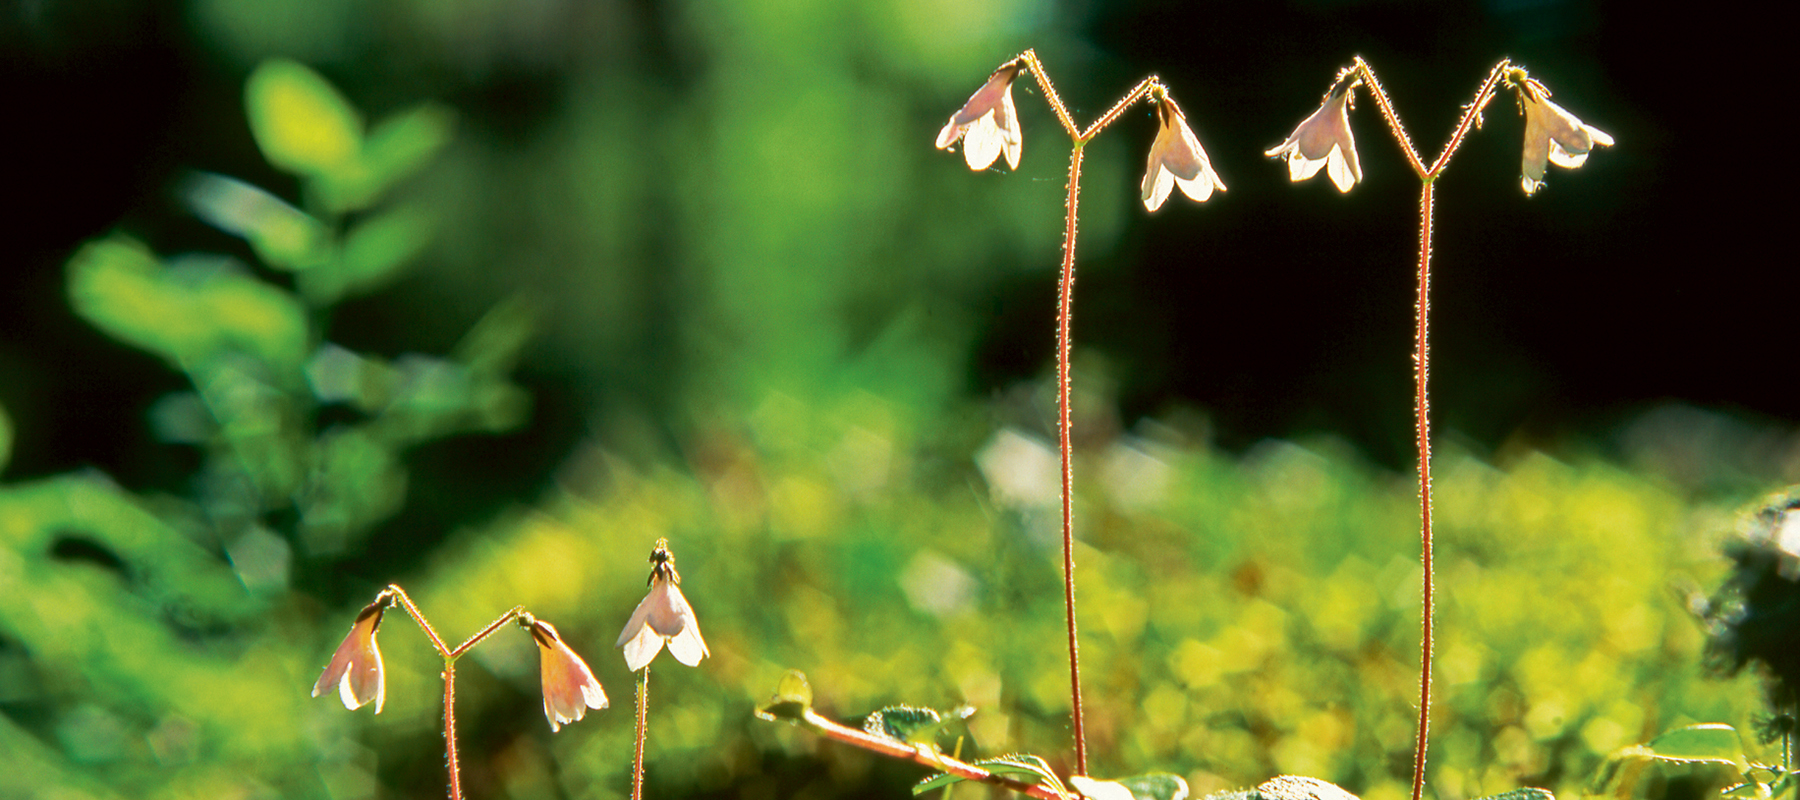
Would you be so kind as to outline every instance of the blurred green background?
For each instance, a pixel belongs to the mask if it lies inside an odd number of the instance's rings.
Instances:
[[[1346,198],[1264,159],[1354,53],[1373,62],[1428,157],[1492,61],[1522,59],[1574,111],[1620,140],[1528,202],[1517,191],[1519,120],[1503,97],[1440,186],[1437,317],[1441,638],[1430,791],[1451,800],[1535,784],[1575,797],[1608,753],[1693,720],[1751,725],[1761,705],[1754,678],[1710,679],[1687,595],[1718,583],[1737,506],[1798,476],[1791,393],[1778,376],[1785,321],[1756,302],[1793,284],[1786,265],[1749,256],[1780,228],[1748,175],[1717,174],[1719,123],[1742,107],[1759,50],[1731,19],[1654,20],[1623,4],[1302,2],[1264,5],[905,2],[76,1],[15,3],[0,22],[0,54],[12,87],[12,281],[0,298],[0,666],[0,797],[436,797],[444,787],[437,663],[415,625],[395,614],[383,625],[389,696],[380,716],[306,694],[357,610],[390,580],[406,586],[446,638],[457,641],[517,603],[555,624],[608,688],[615,705],[553,735],[540,717],[534,647],[511,629],[475,650],[458,673],[464,784],[472,797],[623,797],[630,769],[630,678],[610,644],[643,591],[651,542],[669,537],[713,654],[697,669],[658,667],[647,793],[657,797],[904,796],[922,772],[750,717],[788,667],[810,675],[823,713],[850,721],[890,703],[979,708],[959,735],[966,755],[1033,751],[1069,768],[1049,366],[1065,148],[1034,87],[1016,92],[1027,141],[1020,174],[972,173],[929,141],[995,65],[1034,46],[1083,121],[1152,70],[1171,85],[1230,190],[1202,207],[1179,200],[1147,217],[1135,197],[1153,118],[1138,108],[1088,150],[1076,312],[1080,607],[1094,773],[1177,772],[1205,793],[1292,771],[1334,781],[1370,800],[1398,800],[1409,782],[1419,603],[1407,353],[1415,186],[1367,108],[1355,116],[1368,180]]]

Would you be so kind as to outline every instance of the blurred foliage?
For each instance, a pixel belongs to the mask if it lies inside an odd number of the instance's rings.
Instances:
[[[1052,12],[1032,3],[882,2],[639,6],[412,1],[365,12],[343,0],[254,4],[196,0],[191,13],[220,56],[245,68],[248,134],[287,184],[196,173],[179,190],[194,214],[247,246],[258,265],[206,254],[165,256],[121,233],[88,243],[68,263],[68,297],[79,315],[110,336],[159,358],[191,384],[148,409],[154,435],[200,453],[190,493],[144,497],[95,474],[63,475],[0,487],[0,797],[440,797],[444,781],[436,658],[402,619],[387,627],[388,702],[379,717],[305,694],[357,609],[389,578],[405,583],[442,632],[457,640],[517,603],[552,621],[618,696],[631,679],[607,647],[643,592],[645,546],[670,537],[714,655],[697,669],[659,669],[649,748],[651,793],[666,796],[905,796],[921,772],[753,718],[753,709],[791,667],[811,674],[819,712],[846,720],[897,704],[978,709],[950,727],[971,759],[1032,750],[1066,773],[1067,699],[1055,524],[1055,454],[1033,425],[1043,407],[957,397],[978,310],[1010,270],[1047,269],[1054,258],[1062,155],[1035,145],[1015,181],[933,168],[914,98],[954,103]],[[1178,412],[1122,432],[1109,394],[1079,366],[1080,615],[1095,773],[1172,772],[1202,795],[1288,773],[1319,775],[1372,800],[1407,794],[1420,606],[1414,487],[1325,439],[1222,452]],[[1532,783],[1575,797],[1614,752],[1693,721],[1751,724],[1755,678],[1705,679],[1702,635],[1669,584],[1713,585],[1727,568],[1715,548],[1730,505],[1606,463],[1516,452],[1497,465],[1447,447],[1439,457],[1439,688],[1429,786],[1443,800],[1482,797]],[[344,301],[388,302],[397,326],[460,326],[454,300],[370,298],[422,261],[446,298],[491,298],[536,285],[553,311],[543,353],[608,390],[592,442],[571,453],[554,489],[496,520],[470,520],[395,576],[357,574],[374,549],[379,525],[408,500],[407,451],[457,433],[503,431],[527,418],[530,399],[509,377],[533,329],[533,306],[514,300],[491,307],[448,357],[365,353],[327,338]],[[537,655],[527,636],[499,634],[458,671],[465,782],[475,797],[617,797],[626,787],[632,726],[622,706],[552,734],[539,716]],[[452,113],[366,86],[368,117],[332,82],[279,53],[353,73],[391,45],[450,74],[493,76],[505,100],[452,141]],[[1089,253],[1110,251],[1132,202],[1124,144],[1093,144],[1082,240]],[[624,31],[665,24],[670,48],[641,54]],[[0,467],[13,430],[0,415]],[[1069,96],[1090,95],[1071,69]]]

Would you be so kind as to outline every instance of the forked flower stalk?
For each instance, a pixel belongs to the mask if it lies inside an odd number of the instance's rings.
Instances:
[[[967,161],[972,169],[986,169],[1003,151],[1016,169],[1023,143],[1011,97],[1011,84],[1022,71],[1030,72],[1072,144],[1065,198],[1065,220],[1057,318],[1057,380],[1061,515],[1066,624],[1069,656],[1072,735],[1074,740],[1076,775],[1088,774],[1075,605],[1071,385],[1072,313],[1080,179],[1084,146],[1138,101],[1147,98],[1158,106],[1159,133],[1153,145],[1142,187],[1147,210],[1155,211],[1177,184],[1192,200],[1205,202],[1215,189],[1224,189],[1186,119],[1158,77],[1148,76],[1084,130],[1078,128],[1034,51],[1028,50],[997,68],[984,86],[952,117],[938,136],[937,147],[945,150],[962,137]]]
[[[384,612],[398,604],[416,621],[443,660],[443,719],[450,800],[462,800],[455,722],[455,667],[458,659],[505,624],[516,620],[540,644],[545,712],[554,733],[562,724],[581,719],[587,710],[607,707],[605,694],[585,663],[562,641],[552,625],[537,619],[517,605],[451,650],[401,587],[392,583],[358,614],[351,630],[316,683],[312,692],[315,697],[337,685],[343,703],[353,711],[373,700],[378,714],[384,701],[384,675],[375,635]]]
[[[1434,638],[1434,553],[1432,484],[1430,468],[1429,323],[1434,186],[1472,127],[1480,127],[1483,112],[1503,83],[1518,92],[1521,111],[1527,119],[1522,184],[1528,196],[1540,187],[1545,160],[1566,168],[1580,167],[1593,145],[1612,145],[1612,138],[1547,100],[1550,91],[1505,58],[1494,66],[1463,113],[1442,153],[1426,167],[1378,78],[1364,60],[1359,57],[1338,74],[1320,109],[1301,123],[1287,141],[1264,154],[1289,159],[1290,179],[1304,181],[1329,163],[1331,177],[1343,193],[1362,177],[1344,111],[1358,85],[1367,89],[1412,170],[1421,181],[1414,331],[1415,426],[1422,568],[1421,670],[1411,799],[1422,799],[1428,742]]]

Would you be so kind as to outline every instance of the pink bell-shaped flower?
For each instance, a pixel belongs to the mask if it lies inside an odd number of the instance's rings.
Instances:
[[[1148,211],[1155,211],[1165,202],[1173,187],[1178,185],[1189,198],[1197,202],[1207,201],[1215,189],[1221,191],[1226,188],[1211,167],[1208,157],[1174,102],[1165,95],[1159,95],[1156,104],[1159,121],[1158,132],[1149,153],[1147,167],[1141,188],[1141,198]]]
[[[561,726],[582,719],[588,709],[604,709],[608,707],[608,699],[599,683],[583,660],[567,646],[553,626],[528,614],[522,614],[519,623],[529,631],[540,650],[541,675],[544,710],[553,732],[559,731]]]
[[[1362,177],[1353,136],[1348,124],[1347,111],[1355,87],[1360,84],[1360,78],[1341,75],[1320,108],[1303,121],[1285,141],[1264,153],[1268,156],[1287,159],[1291,181],[1297,182],[1310,178],[1324,167],[1340,192],[1348,192]]]
[[[1515,68],[1507,73],[1507,84],[1519,92],[1519,103],[1526,122],[1522,163],[1522,187],[1528,196],[1543,187],[1546,162],[1572,169],[1582,166],[1594,145],[1609,146],[1615,143],[1613,137],[1581,120],[1549,99],[1551,92],[1539,81],[1529,78],[1523,69]]]
[[[945,125],[936,139],[937,149],[947,149],[959,139],[963,140],[965,161],[972,170],[986,170],[1003,151],[1010,167],[1017,170],[1022,150],[1022,137],[1011,92],[1011,84],[1024,68],[1022,62],[1016,59],[995,70],[987,81]]]
[[[375,712],[380,713],[385,698],[385,685],[382,660],[374,637],[383,614],[393,601],[389,592],[385,591],[358,614],[349,633],[337,649],[312,690],[312,696],[316,697],[336,685],[342,701],[348,709],[355,710],[372,701],[375,705]]]
[[[649,578],[650,592],[637,606],[615,645],[623,648],[628,667],[634,672],[648,665],[666,644],[674,657],[684,665],[695,666],[709,653],[692,609],[679,589],[680,577],[666,539],[658,539],[650,558],[653,568]]]

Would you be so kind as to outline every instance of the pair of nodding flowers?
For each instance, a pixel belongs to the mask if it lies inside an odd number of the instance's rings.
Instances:
[[[949,121],[939,133],[935,147],[946,150],[958,140],[963,140],[965,161],[972,170],[986,170],[1003,152],[1011,168],[1017,169],[1022,150],[1022,137],[1011,92],[1011,84],[1027,67],[1024,56],[1003,64]],[[1150,151],[1141,198],[1147,209],[1154,212],[1164,203],[1174,186],[1179,186],[1185,195],[1198,202],[1207,201],[1214,191],[1226,188],[1212,168],[1207,155],[1186,122],[1179,107],[1158,82],[1149,89],[1159,116],[1159,129]]]
[[[1570,170],[1581,166],[1594,146],[1611,146],[1615,140],[1608,134],[1588,124],[1549,99],[1551,92],[1522,68],[1511,67],[1504,74],[1505,85],[1514,90],[1525,124],[1521,187],[1529,197],[1542,187],[1547,162]],[[1287,159],[1291,181],[1307,180],[1324,167],[1340,192],[1348,192],[1362,175],[1346,111],[1354,105],[1352,91],[1363,82],[1353,67],[1341,72],[1320,108],[1303,121],[1283,143],[1265,152],[1267,156]]]
[[[628,666],[634,672],[647,666],[667,643],[671,653],[683,664],[695,667],[708,653],[693,611],[678,587],[680,579],[666,539],[659,539],[651,555],[650,593],[639,603],[615,646],[623,647]],[[521,611],[516,619],[539,646],[544,710],[553,731],[584,717],[587,710],[608,708],[608,699],[589,667],[563,640],[552,624]],[[311,692],[315,698],[335,685],[345,706],[353,711],[372,701],[378,714],[385,700],[385,683],[381,658],[375,637],[384,612],[398,601],[395,589],[385,589],[357,615],[351,630],[336,651]]]
[[[1521,185],[1528,196],[1542,187],[1547,162],[1569,169],[1581,166],[1594,145],[1611,146],[1615,140],[1549,100],[1550,90],[1516,66],[1505,73],[1506,86],[1514,89],[1526,123]],[[1346,192],[1363,177],[1346,113],[1353,104],[1352,91],[1363,82],[1353,68],[1342,71],[1319,109],[1303,121],[1284,142],[1264,152],[1267,156],[1287,159],[1292,182],[1309,179],[1324,167],[1340,192]],[[945,150],[961,138],[966,162],[974,170],[987,169],[1003,153],[1016,171],[1022,151],[1022,138],[1010,85],[1026,67],[1023,57],[1001,66],[939,132],[935,146]],[[1182,112],[1159,83],[1150,90],[1159,116],[1159,129],[1149,155],[1140,197],[1149,212],[1159,209],[1175,184],[1194,201],[1205,202],[1215,189],[1225,190]]]

